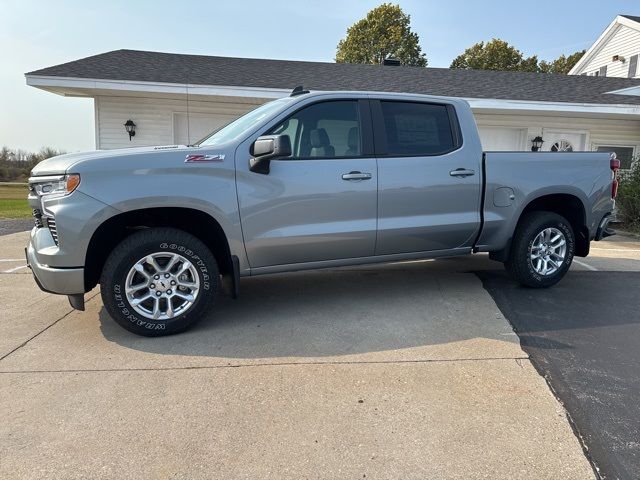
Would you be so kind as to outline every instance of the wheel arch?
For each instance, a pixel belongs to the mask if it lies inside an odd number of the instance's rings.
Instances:
[[[237,265],[234,269],[234,260],[231,254],[228,237],[220,223],[211,215],[201,210],[183,207],[154,207],[128,211],[112,216],[101,224],[94,232],[88,245],[85,261],[85,291],[92,289],[99,281],[100,276],[108,255],[121,241],[134,232],[144,228],[163,227],[173,227],[187,232],[199,238],[211,251],[216,259],[220,273],[224,276],[233,276],[237,271]]]
[[[567,219],[571,226],[575,237],[576,247],[575,256],[585,257],[589,254],[590,242],[585,205],[582,199],[577,195],[570,193],[553,193],[538,196],[530,200],[519,213],[517,222],[516,222],[506,246],[502,249],[498,251],[490,253],[490,257],[495,260],[504,261],[508,258],[511,248],[512,239],[523,219],[528,213],[535,211],[546,211],[558,214]]]

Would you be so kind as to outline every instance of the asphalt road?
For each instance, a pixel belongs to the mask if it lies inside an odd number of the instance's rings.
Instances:
[[[21,232],[29,230],[33,227],[33,218],[19,219],[6,219],[0,218],[0,236],[6,235],[14,233]]]
[[[596,244],[596,256],[577,260],[590,267],[586,270],[572,270],[560,284],[548,290],[535,290],[518,287],[503,272],[485,271],[479,273],[484,285],[520,338],[522,347],[529,355],[534,366],[547,380],[568,411],[575,428],[588,450],[588,456],[605,479],[640,479],[640,244],[618,236],[615,242]]]

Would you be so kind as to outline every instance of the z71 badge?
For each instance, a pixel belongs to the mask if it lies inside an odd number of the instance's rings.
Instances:
[[[212,154],[208,155],[202,154],[188,154],[185,159],[185,163],[208,162],[219,162],[224,161],[226,155],[222,154]]]

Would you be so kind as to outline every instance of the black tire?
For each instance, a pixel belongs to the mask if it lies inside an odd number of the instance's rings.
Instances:
[[[549,212],[537,211],[526,214],[520,221],[514,235],[508,260],[505,263],[505,268],[512,277],[524,286],[535,288],[544,288],[552,286],[562,279],[570,267],[575,253],[575,238],[573,230],[570,224],[563,216]],[[563,261],[554,273],[543,275],[537,272],[530,258],[531,249],[536,236],[546,228],[555,228],[564,234],[566,242],[566,253]]]
[[[112,252],[105,263],[100,282],[103,302],[110,316],[120,325],[131,332],[144,336],[163,336],[183,331],[201,319],[214,302],[220,284],[218,267],[214,256],[204,243],[194,236],[183,231],[171,228],[152,228],[139,231],[124,239]],[[162,255],[163,251],[169,254],[177,254],[189,261],[193,268],[190,275],[194,277],[196,271],[199,279],[199,288],[195,298],[182,314],[164,320],[145,317],[132,306],[125,291],[127,277],[133,266],[147,255]],[[151,298],[153,305],[157,301]],[[182,300],[176,297],[178,303]]]

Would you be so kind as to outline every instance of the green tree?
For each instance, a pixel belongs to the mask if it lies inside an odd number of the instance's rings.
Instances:
[[[410,29],[410,16],[404,13],[399,5],[385,3],[370,11],[365,17],[348,28],[346,37],[338,42],[335,61],[339,63],[350,63],[381,64],[384,59],[392,57],[397,59],[404,65],[427,67],[427,60],[419,44],[419,36]]]
[[[488,42],[479,42],[468,48],[452,62],[450,68],[465,69],[490,70],[538,72],[538,63],[537,56],[533,56],[526,58],[519,50],[502,40],[495,38]]]
[[[562,55],[551,62],[541,61],[539,65],[539,70],[545,73],[549,73],[568,74],[568,73],[582,57],[585,54],[586,50],[581,50],[567,56]]]
[[[11,150],[5,146],[0,149],[0,182],[13,181],[26,181],[31,170],[42,160],[65,153],[49,147],[44,147],[37,153],[28,152],[23,150]]]

